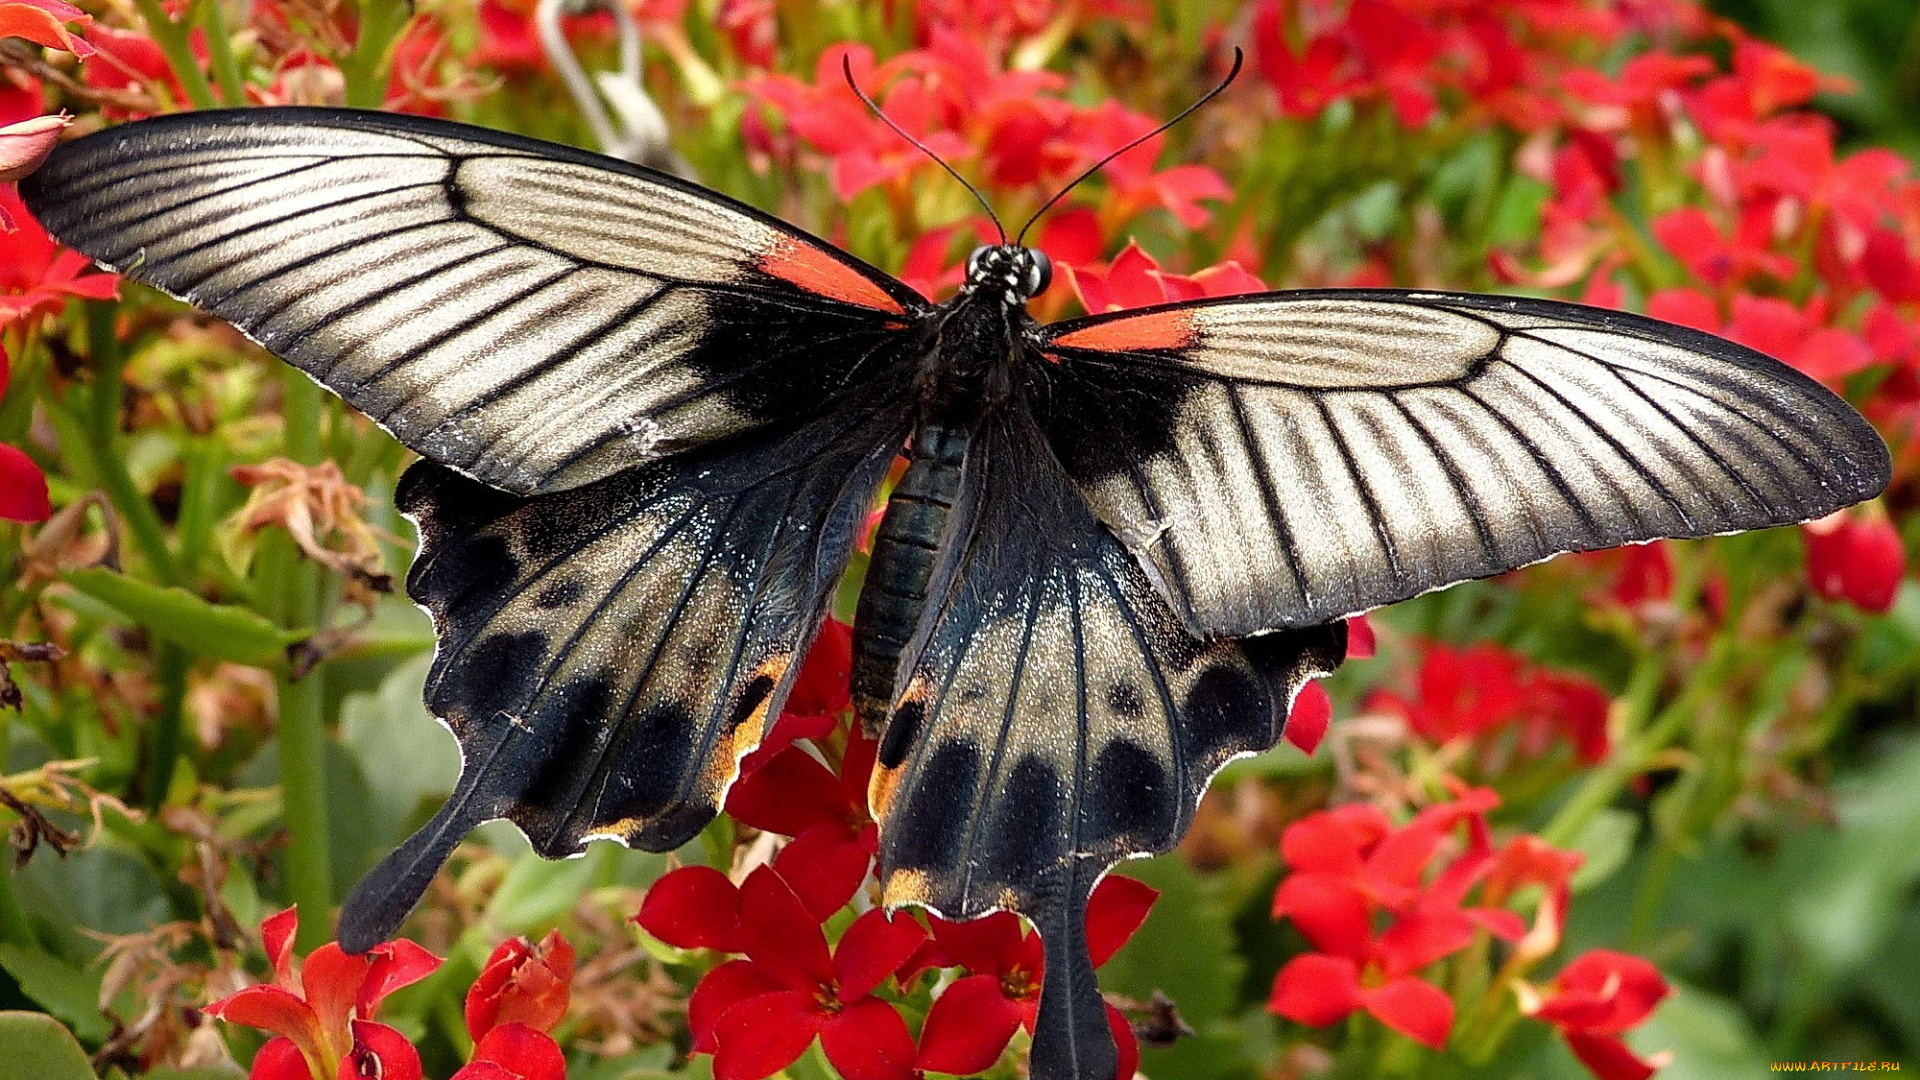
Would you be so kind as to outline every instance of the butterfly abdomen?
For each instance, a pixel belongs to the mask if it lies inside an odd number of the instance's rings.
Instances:
[[[891,495],[873,543],[869,565],[856,612],[852,688],[854,708],[869,732],[879,732],[890,709],[901,655],[920,622],[961,485],[962,469],[969,437],[966,430],[928,423],[917,429],[909,455],[910,465]]]

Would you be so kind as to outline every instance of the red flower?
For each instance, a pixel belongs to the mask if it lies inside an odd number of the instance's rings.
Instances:
[[[1001,911],[963,923],[931,917],[936,950],[944,960],[970,973],[952,982],[935,1001],[923,1027],[917,1064],[921,1069],[960,1074],[983,1071],[997,1060],[1021,1025],[1033,1031],[1045,972],[1040,937],[1025,933],[1016,915]],[[1138,881],[1111,874],[1100,881],[1089,900],[1087,912],[1087,941],[1095,968],[1107,962],[1143,923],[1158,892]],[[1132,1077],[1137,1067],[1138,1047],[1130,1025],[1109,1005],[1108,1018],[1120,1050],[1119,1078]]]
[[[1377,691],[1368,699],[1368,706],[1401,716],[1415,733],[1435,744],[1478,739],[1516,725],[1520,731],[1515,749],[1524,757],[1538,757],[1549,750],[1557,733],[1569,736],[1581,761],[1591,764],[1604,758],[1609,748],[1605,724],[1610,701],[1600,688],[1584,678],[1532,667],[1519,655],[1485,642],[1462,650],[1438,643],[1429,647],[1415,676],[1415,692],[1410,698],[1390,690]]]
[[[480,45],[467,59],[474,65],[511,73],[544,72],[551,66],[539,40],[533,17],[535,4],[521,0],[481,0],[477,12]],[[604,40],[612,34],[614,24],[612,16],[603,10],[587,14],[562,17],[561,26],[569,40],[582,37]]]
[[[515,937],[501,943],[493,951],[467,994],[464,1012],[468,1033],[478,1043],[498,1027],[519,1023],[536,1031],[548,1031],[563,1018],[568,1008],[575,956],[572,946],[557,930],[551,931],[537,947],[524,937]]]
[[[415,944],[404,940],[383,944],[359,956],[349,955],[329,941],[309,954],[297,970],[292,963],[292,943],[297,924],[295,910],[290,908],[265,920],[261,930],[276,975],[273,984],[248,987],[205,1007],[210,1016],[276,1033],[257,1058],[250,1076],[255,1080],[333,1080],[337,1076],[385,1076],[393,1080],[420,1080],[418,1054],[398,1031],[373,1021],[380,1001],[391,992],[426,977],[441,961]]]
[[[117,296],[118,277],[110,274],[88,272],[91,265],[85,255],[62,249],[28,216],[17,194],[10,186],[0,186],[0,214],[20,223],[18,230],[0,234],[0,328],[41,315],[60,312],[69,297],[109,299]]]
[[[1816,592],[1829,599],[1843,600],[1866,612],[1881,613],[1890,609],[1906,570],[1904,547],[1899,534],[1883,514],[1854,514],[1843,510],[1802,527],[1807,549],[1807,573]]]
[[[1207,297],[1266,291],[1265,284],[1232,260],[1200,271],[1190,276],[1167,273],[1131,239],[1104,272],[1087,263],[1076,265],[1056,259],[1087,312],[1095,314]]]
[[[1744,209],[1732,234],[1724,233],[1703,208],[1686,207],[1663,214],[1653,221],[1652,230],[1657,239],[1701,281],[1717,288],[1740,284],[1757,272],[1784,281],[1792,278],[1798,266],[1792,258],[1771,250],[1775,221],[1772,207],[1754,204]]]
[[[550,1036],[523,1023],[511,1022],[492,1028],[476,1045],[471,1061],[453,1074],[450,1080],[565,1080],[565,1057],[558,1045]]]
[[[1648,1080],[1671,1056],[1665,1053],[1643,1059],[1634,1053],[1618,1036],[1644,1021],[1671,990],[1657,969],[1643,958],[1605,950],[1590,950],[1568,964],[1555,978],[1544,995],[1522,983],[1521,1002],[1523,1012],[1557,1027],[1576,1056],[1601,1080]]]
[[[1872,364],[1876,359],[1873,349],[1858,335],[1827,325],[1829,315],[1825,298],[1816,296],[1802,308],[1780,299],[1737,294],[1731,299],[1732,318],[1721,324],[1713,299],[1695,290],[1680,289],[1660,291],[1649,298],[1647,311],[1654,317],[1717,333],[1781,360],[1816,378],[1832,382]]]
[[[965,160],[975,152],[973,145],[944,127],[939,102],[919,80],[903,80],[880,91],[909,58],[905,56],[878,67],[868,46],[843,44],[830,47],[819,58],[812,86],[787,75],[769,75],[745,81],[743,88],[782,118],[789,129],[833,160],[834,191],[846,201],[870,187],[899,178],[921,168],[938,168],[925,156],[875,118],[847,85],[842,63],[850,63],[855,80],[870,94],[876,94],[890,118],[947,162]]]
[[[1275,894],[1274,916],[1290,918],[1316,951],[1295,956],[1278,972],[1268,1008],[1280,1016],[1321,1027],[1363,1009],[1386,1025],[1436,1049],[1444,1046],[1454,1015],[1450,997],[1414,973],[1470,945],[1479,927],[1508,940],[1519,940],[1526,929],[1511,912],[1488,906],[1463,908],[1466,893],[1495,866],[1486,835],[1485,813],[1499,801],[1489,789],[1474,789],[1452,802],[1428,808],[1397,830],[1377,807],[1360,803],[1302,818],[1283,833],[1282,854],[1292,871]],[[1427,874],[1452,830],[1463,824],[1468,828],[1468,849],[1427,882]],[[1376,932],[1381,916],[1391,920]]]
[[[878,846],[878,829],[869,816],[866,793],[878,746],[855,727],[849,733],[838,775],[802,749],[789,745],[743,778],[728,792],[726,811],[741,823],[794,838],[776,857],[774,863],[820,920],[844,906],[866,878]]]
[[[828,1060],[849,1080],[908,1080],[913,1074],[914,1041],[895,1007],[871,994],[917,950],[927,934],[917,921],[872,910],[855,920],[831,952],[818,922],[777,870],[764,866],[753,871],[739,891],[738,935],[748,959],[732,961],[707,973],[687,1004],[695,1052],[713,1053],[716,1080],[759,1080],[791,1064],[818,1037]]]
[[[8,0],[0,3],[0,38],[19,37],[45,47],[63,50],[82,57],[92,56],[94,51],[86,40],[74,36],[66,27],[66,23],[91,24],[92,18],[80,9],[61,0]]]

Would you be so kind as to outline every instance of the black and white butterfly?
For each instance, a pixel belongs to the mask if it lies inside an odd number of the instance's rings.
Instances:
[[[1565,552],[1803,522],[1879,493],[1890,476],[1885,444],[1845,402],[1784,365],[1718,338],[1639,317],[1546,300],[1387,290],[1283,292],[1205,300],[1038,325],[1025,308],[1050,277],[1044,254],[1011,244],[980,249],[959,296],[941,305],[798,229],[697,185],[574,149],[441,121],[320,108],[179,114],[115,128],[61,147],[21,189],[34,214],[65,244],[226,319],[360,409],[424,457],[403,476],[396,501],[419,525],[421,549],[407,584],[441,632],[426,701],[460,739],[466,767],[448,804],[348,898],[340,940],[361,951],[393,932],[459,839],[480,821],[511,819],[545,856],[572,855],[597,836],[664,851],[701,830],[786,696],[891,462],[907,446],[911,464],[889,499],[859,603],[854,690],[861,721],[883,739],[869,800],[882,830],[883,899],[963,917],[1009,908],[1034,919],[1048,952],[1034,1075],[1109,1080],[1116,1060],[1080,925],[1091,886],[1116,861],[1174,845],[1211,776],[1228,758],[1272,747],[1304,682],[1342,662],[1345,616]]]

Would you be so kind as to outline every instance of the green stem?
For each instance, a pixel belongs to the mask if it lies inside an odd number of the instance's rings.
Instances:
[[[333,893],[330,856],[330,825],[324,778],[324,758],[327,735],[324,711],[324,666],[295,682],[286,672],[276,676],[279,705],[277,732],[284,818],[290,840],[287,856],[289,890],[299,910],[300,944],[309,949],[329,939]],[[289,536],[265,536],[259,554],[259,582],[265,596],[271,597],[282,627],[318,627],[321,604],[319,567],[301,558]],[[283,368],[283,450],[289,458],[311,465],[320,459],[322,394],[319,387],[296,369]]]
[[[160,709],[148,729],[144,801],[148,811],[158,811],[164,804],[175,773],[181,746],[185,715],[184,705],[187,688],[187,676],[192,657],[183,647],[164,643],[159,647],[156,663],[158,677]]]
[[[135,4],[147,26],[151,37],[158,45],[192,105],[199,109],[210,109],[216,106],[212,88],[193,53],[189,38],[190,26],[184,22],[176,22],[167,15],[160,0],[135,0]]]
[[[165,528],[151,501],[141,492],[126,467],[126,459],[119,446],[119,427],[123,396],[122,374],[126,357],[114,333],[115,305],[105,302],[92,302],[85,307],[88,338],[94,366],[94,380],[86,423],[89,449],[105,492],[156,578],[163,584],[178,584],[176,563],[165,539]]]
[[[231,47],[232,43],[220,0],[206,0],[197,7],[205,9],[205,31],[210,61],[223,104],[230,106],[240,106],[246,103],[244,82]]]
[[[1594,771],[1540,833],[1544,840],[1555,847],[1568,848],[1599,812],[1607,807],[1646,766],[1653,756],[1672,741],[1697,711],[1703,699],[1717,689],[1733,654],[1734,639],[1729,631],[1715,640],[1708,658],[1696,669],[1683,691],[1638,734],[1630,735],[1625,744],[1604,764]],[[1652,696],[1640,683],[1659,674],[1658,667],[1649,656],[1635,672],[1635,685],[1629,689],[1629,701],[1647,700]]]

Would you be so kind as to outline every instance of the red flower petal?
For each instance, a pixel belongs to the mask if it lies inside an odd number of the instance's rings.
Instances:
[[[1119,1056],[1119,1063],[1116,1072],[1116,1080],[1132,1080],[1138,1070],[1140,1054],[1138,1040],[1130,1022],[1112,1005],[1106,1005],[1107,1017]]]
[[[422,1080],[423,1074],[418,1052],[400,1032],[386,1025],[356,1019],[351,1026],[352,1048],[341,1064],[341,1075],[347,1077],[377,1077],[381,1080]]]
[[[930,918],[934,936],[953,964],[964,968],[971,973],[1004,976],[1022,963],[1026,956],[1024,937],[1018,917],[1010,912],[996,912],[979,918],[957,922],[935,916]]]
[[[370,1020],[375,1016],[379,1002],[394,991],[419,981],[437,969],[442,961],[417,943],[402,939],[377,946],[365,955],[371,961],[364,975],[356,1000],[358,1015]],[[311,955],[303,969],[303,980],[311,970],[312,959]]]
[[[840,824],[823,824],[807,830],[779,851],[772,864],[797,895],[815,920],[824,922],[848,903],[866,878],[871,865],[871,855],[858,837],[850,837]]]
[[[707,973],[696,986],[688,1002],[688,1025],[693,1037],[693,1051],[712,1054],[716,1045],[715,1031],[721,1018],[736,1005],[759,996],[783,992],[783,985],[759,965],[743,959],[723,964]]]
[[[956,1074],[974,1073],[987,1069],[1000,1057],[1020,1025],[1020,1011],[1005,997],[997,976],[982,974],[963,977],[950,984],[932,1006],[922,1027],[917,1065],[924,1070]]]
[[[1307,953],[1292,958],[1278,973],[1268,1003],[1268,1010],[1291,1020],[1311,1026],[1326,1026],[1341,1021],[1361,1005],[1358,967],[1354,961],[1346,957]]]
[[[536,947],[523,936],[508,939],[495,948],[466,996],[464,1014],[469,1034],[477,1042],[496,1026],[518,1022],[540,1031],[550,1030],[565,1014],[570,1003],[570,986],[576,957],[571,944],[555,929]]]
[[[852,662],[852,627],[830,617],[824,623],[807,653],[801,670],[785,704],[785,711],[813,716],[832,716],[847,708],[850,698],[850,677]]]
[[[279,986],[260,985],[245,988],[205,1007],[205,1013],[227,1021],[268,1031],[292,1038],[308,1047],[319,1046],[321,1026],[313,1008],[299,996]]]
[[[1346,957],[1358,961],[1365,958],[1373,933],[1373,910],[1361,892],[1351,880],[1324,873],[1296,873],[1285,879],[1277,890],[1273,911],[1275,917],[1290,917],[1300,932],[1317,951]]]
[[[755,997],[728,1010],[715,1028],[714,1080],[762,1080],[795,1061],[813,1041],[823,1018],[811,994],[795,992],[783,992]]]
[[[46,478],[40,469],[24,452],[10,445],[0,444],[0,518],[23,522],[42,521],[51,515],[51,508]]]
[[[1452,1000],[1436,987],[1408,975],[1359,992],[1360,1001],[1366,1010],[1386,1025],[1436,1050],[1444,1048],[1452,1024],[1454,1009]]]
[[[1672,990],[1654,965],[1643,958],[1610,950],[1594,949],[1572,960],[1553,981],[1554,993],[1533,1014],[1536,1018],[1566,1027],[1601,1032],[1621,1032],[1644,1021]]]
[[[825,1021],[820,1028],[821,1047],[829,1060],[846,1080],[911,1080],[914,1074],[915,1044],[904,1020],[892,1005],[870,996],[848,1003],[839,1014]]]
[[[1431,906],[1411,913],[1386,929],[1375,942],[1388,975],[1410,974],[1470,945],[1474,936],[1474,923],[1460,910]]]
[[[762,866],[751,873],[741,888],[740,923],[744,951],[792,989],[809,991],[831,984],[835,975],[826,941],[820,925],[781,876],[769,866]]]
[[[64,3],[43,3],[0,3],[0,38],[20,37],[42,46],[70,52],[78,56],[90,56],[94,51],[85,40],[73,36],[63,24],[67,22],[91,22],[91,18],[79,9]]]
[[[279,982],[286,985],[291,979],[291,957],[298,921],[298,908],[290,907],[262,921],[262,935],[265,948]]]
[[[833,956],[841,1000],[849,1002],[870,993],[890,974],[908,960],[925,940],[928,934],[918,921],[907,915],[894,915],[875,909],[864,913],[849,926],[836,947]]]
[[[1309,680],[1302,686],[1285,721],[1284,738],[1310,757],[1329,730],[1332,717],[1332,704],[1323,686],[1316,680]]]
[[[284,1036],[277,1036],[266,1043],[256,1055],[248,1074],[248,1080],[313,1080],[311,1067],[297,1045],[290,1039]]]
[[[711,948],[728,952],[742,952],[739,922],[739,890],[720,871],[704,866],[688,866],[671,872],[655,882],[647,891],[635,920],[657,939],[682,948]]]
[[[1356,615],[1347,619],[1348,637],[1347,658],[1352,659],[1366,659],[1376,656],[1376,634],[1367,615]]]
[[[1086,920],[1086,934],[1093,965],[1098,967],[1106,963],[1143,924],[1159,892],[1141,881],[1114,874],[1108,874],[1099,881],[1089,899]]]
[[[1591,1034],[1570,1031],[1563,1033],[1569,1048],[1580,1061],[1601,1080],[1648,1080],[1657,1072],[1658,1064],[1639,1057],[1616,1036]]]
[[[818,760],[797,746],[783,750],[733,786],[726,799],[726,811],[737,820],[756,828],[794,837],[820,824],[845,822],[851,812],[837,776]]]
[[[515,1021],[495,1027],[476,1045],[473,1056],[476,1062],[484,1061],[502,1066],[523,1080],[565,1080],[566,1063],[564,1054],[551,1036]]]

